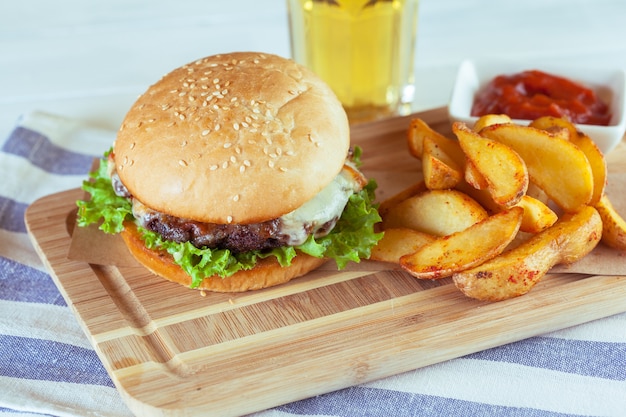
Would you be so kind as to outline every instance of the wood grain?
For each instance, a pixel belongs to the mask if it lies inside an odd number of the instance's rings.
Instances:
[[[552,274],[538,284],[529,295],[497,303],[485,303],[466,298],[448,281],[419,281],[385,263],[364,262],[339,272],[331,262],[318,270],[282,286],[241,294],[200,293],[157,278],[141,267],[100,266],[67,259],[75,201],[83,196],[78,188],[42,198],[27,209],[26,220],[34,244],[130,409],[139,416],[241,415],[381,378],[565,327],[626,311],[626,277],[571,274]],[[364,149],[364,171],[379,182],[378,198],[383,200],[419,178],[417,162],[408,156],[404,136],[411,116],[353,127],[353,142]],[[418,115],[442,133],[449,133],[449,125],[443,108]]]

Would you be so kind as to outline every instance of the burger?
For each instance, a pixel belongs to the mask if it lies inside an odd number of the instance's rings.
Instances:
[[[117,134],[115,142],[82,186],[91,195],[78,203],[77,225],[84,226],[95,223],[106,233],[120,233],[129,250],[138,262],[157,275],[191,288],[225,292],[254,290],[280,284],[313,270],[329,259],[334,259],[339,269],[369,256],[371,247],[382,237],[374,229],[380,218],[373,203],[376,184],[359,172],[360,148],[350,148],[349,125],[345,111],[329,87],[309,70],[291,60],[270,54],[239,52],[206,57],[173,70],[147,89],[130,108]]]

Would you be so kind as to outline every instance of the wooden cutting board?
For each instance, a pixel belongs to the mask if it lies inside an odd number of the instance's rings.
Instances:
[[[149,416],[240,415],[374,380],[558,329],[626,311],[626,277],[573,274],[550,274],[527,295],[495,304],[466,299],[449,281],[419,281],[389,265],[366,261],[338,273],[332,262],[304,277],[278,287],[241,294],[203,294],[153,276],[141,267],[98,266],[68,259],[75,204],[84,194],[77,189],[41,198],[27,210],[26,220],[33,242],[125,401],[136,415]],[[417,162],[408,155],[404,137],[411,116],[353,127],[353,142],[364,149],[364,172],[378,180],[380,201],[415,181],[419,173]],[[417,114],[436,129],[449,135],[450,129],[444,108]]]

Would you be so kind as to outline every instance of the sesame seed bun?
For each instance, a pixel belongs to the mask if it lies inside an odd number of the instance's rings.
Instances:
[[[345,112],[331,89],[310,71],[290,60],[273,55],[247,52],[211,56],[175,69],[149,88],[133,105],[120,128],[114,147],[115,163],[118,175],[133,196],[152,209],[175,216],[210,223],[256,223],[279,217],[296,209],[319,193],[342,170],[349,148],[349,125]]]

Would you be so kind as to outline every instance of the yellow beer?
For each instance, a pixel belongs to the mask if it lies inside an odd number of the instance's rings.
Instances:
[[[397,113],[399,106],[413,101],[413,69],[418,0],[288,0],[289,6],[292,56],[298,62],[310,68],[329,84],[345,107],[351,122],[367,120]]]

